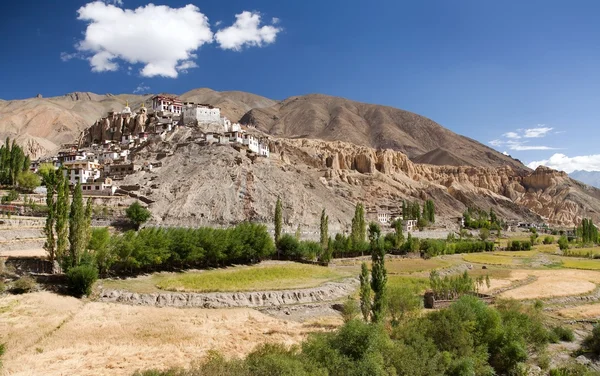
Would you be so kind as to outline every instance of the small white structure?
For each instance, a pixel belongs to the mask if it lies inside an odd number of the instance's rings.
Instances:
[[[262,142],[259,142],[259,155],[262,156],[263,156],[268,158],[270,155],[270,151],[268,145]]]
[[[417,225],[417,220],[410,219],[408,220],[404,220],[402,221],[403,231],[408,232],[414,231],[414,230]]]
[[[383,211],[378,211],[377,214],[378,221],[382,224],[386,224],[390,223],[391,218],[391,214],[389,212]]]

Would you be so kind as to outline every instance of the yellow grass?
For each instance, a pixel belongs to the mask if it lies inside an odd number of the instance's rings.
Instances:
[[[492,253],[494,255],[511,257],[522,258],[529,258],[534,256],[538,253],[537,250],[532,250],[528,251],[499,251]]]
[[[500,265],[513,265],[515,260],[511,257],[498,255],[487,253],[473,253],[471,254],[467,254],[463,255],[463,259],[468,262],[483,264]]]
[[[56,376],[61,375],[131,375],[135,370],[152,368],[187,367],[193,361],[202,357],[210,350],[220,351],[226,356],[244,356],[260,343],[281,343],[289,345],[298,343],[311,331],[323,329],[307,324],[279,320],[250,309],[185,309],[144,307],[92,302],[87,304],[79,300],[46,292],[2,298],[0,306],[12,306],[9,310],[0,313],[0,343],[7,343],[7,353],[3,356],[5,373],[13,376],[36,375]]]
[[[173,291],[214,292],[239,291],[278,290],[282,289],[315,287],[325,282],[341,278],[348,275],[331,268],[306,264],[284,263],[272,265],[261,265],[196,272],[162,274],[152,279],[159,289]]]
[[[527,270],[528,274],[537,277],[537,280],[529,284],[502,293],[501,296],[506,298],[523,299],[540,299],[563,296],[573,296],[588,293],[592,291],[596,288],[596,284],[600,282],[600,272],[580,270],[554,269],[556,270]]]
[[[600,254],[600,247],[588,247],[586,248],[573,248],[569,249],[569,255],[574,255],[584,257],[588,257],[591,255],[596,255]]]
[[[600,303],[596,303],[594,304],[584,305],[575,307],[567,308],[557,311],[557,314],[562,317],[570,319],[596,319],[600,318]]]
[[[562,265],[564,268],[577,269],[596,270],[600,270],[600,259],[579,259],[575,258],[563,257],[562,260]]]
[[[423,293],[429,286],[429,278],[421,277],[415,277],[394,275],[390,275],[388,278],[388,287],[391,288],[403,287],[407,287],[419,292],[419,293]]]
[[[452,264],[448,261],[437,257],[430,259],[412,259],[408,258],[404,259],[400,259],[386,260],[386,268],[389,274],[395,274],[412,273],[426,271],[430,271],[436,269],[444,268],[449,266]]]

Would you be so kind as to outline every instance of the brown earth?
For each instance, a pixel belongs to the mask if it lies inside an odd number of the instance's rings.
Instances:
[[[46,292],[4,297],[0,301],[0,343],[6,343],[7,351],[3,359],[5,373],[12,375],[131,375],[135,370],[153,368],[188,367],[190,363],[203,357],[211,350],[219,351],[226,356],[242,357],[261,343],[281,343],[289,345],[300,343],[309,332],[322,329],[317,322],[300,323],[273,318],[251,309],[187,309],[144,307],[83,301]],[[324,328],[332,328],[330,320]],[[341,324],[339,318],[334,325]]]

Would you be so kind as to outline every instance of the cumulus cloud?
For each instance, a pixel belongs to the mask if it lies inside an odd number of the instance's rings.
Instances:
[[[131,64],[143,64],[139,74],[145,77],[153,77],[158,76],[174,78],[190,69],[197,67],[195,52],[202,46],[216,41],[221,49],[230,49],[238,51],[245,47],[261,46],[273,43],[281,28],[272,26],[280,22],[278,18],[272,18],[272,25],[261,25],[261,17],[259,13],[245,11],[237,15],[234,25],[218,30],[214,35],[206,15],[196,6],[189,4],[181,8],[150,4],[133,9],[122,9],[122,0],[99,0],[89,3],[78,9],[78,19],[87,23],[84,38],[75,45],[75,53],[61,52],[61,60],[66,61],[76,58],[88,60],[93,72],[119,71],[120,63]],[[214,26],[219,27],[222,21],[217,21]]]
[[[142,83],[139,84],[133,91],[134,94],[143,93],[147,93],[150,89],[150,87],[145,85],[143,81]]]
[[[536,138],[545,137],[548,133],[554,129],[555,128],[549,127],[545,127],[541,126],[543,127],[539,127],[527,129],[524,130],[523,135],[526,138]]]
[[[261,23],[261,14],[245,11],[236,15],[236,22],[231,26],[221,29],[215,33],[215,38],[221,49],[230,49],[236,51],[240,51],[243,47],[254,46],[260,47],[274,42],[277,35],[282,29],[271,25],[266,25],[259,27]],[[278,23],[279,19],[273,19],[278,21],[272,24]]]
[[[600,171],[600,154],[584,156],[569,157],[563,154],[558,153],[553,155],[549,159],[537,161],[534,161],[528,164],[528,167],[534,169],[541,165],[570,173],[577,170]]]
[[[98,72],[118,70],[117,59],[132,64],[145,64],[140,73],[145,77],[161,76],[174,78],[178,76],[178,66],[192,58],[194,51],[214,39],[206,16],[195,5],[188,5],[182,8],[174,8],[149,4],[133,10],[119,8],[111,4],[97,1],[85,5],[78,10],[78,19],[88,23],[85,33],[85,38],[76,45],[78,52],[87,54],[92,70]]]

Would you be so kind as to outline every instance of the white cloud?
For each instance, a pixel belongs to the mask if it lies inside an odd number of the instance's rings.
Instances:
[[[215,38],[219,45],[223,49],[230,49],[235,51],[239,51],[246,46],[256,46],[260,47],[264,45],[273,43],[277,35],[282,29],[271,25],[267,25],[260,27],[261,21],[261,14],[245,11],[236,15],[236,20],[233,25],[215,32]]]
[[[545,137],[549,132],[553,130],[553,128],[551,127],[536,127],[538,128],[534,128],[526,129],[524,131],[524,135],[522,135],[526,138],[536,138]]]
[[[108,4],[116,5],[121,6],[123,5],[123,1],[121,0],[104,0],[105,3]]]
[[[555,150],[556,148],[551,147],[547,146],[533,145],[528,145],[526,141],[520,141],[512,139],[504,141],[505,140],[496,139],[488,142],[489,144],[495,147],[504,146],[508,147],[510,150],[521,151],[544,150]]]
[[[537,161],[534,161],[528,164],[528,167],[534,169],[541,165],[570,173],[577,170],[600,171],[600,154],[584,156],[569,157],[563,154],[558,153],[553,155],[549,159]]]
[[[134,94],[141,93],[147,93],[150,89],[150,87],[145,85],[143,81],[142,83],[139,84],[133,92]]]
[[[197,68],[198,66],[195,62],[191,60],[186,60],[188,61],[184,61],[177,66],[176,68],[179,72],[183,73],[187,73],[188,69]]]
[[[275,24],[279,24],[280,23],[280,19],[276,17],[273,17],[271,21],[271,23],[275,25]]]
[[[214,25],[215,26],[217,27],[221,25],[222,23],[222,21],[220,20],[218,21],[216,21]]]
[[[145,64],[140,73],[146,77],[161,76],[174,78],[178,76],[178,66],[189,66],[187,62],[194,56],[193,52],[205,44],[213,42],[213,35],[206,16],[195,6],[191,4],[181,8],[174,8],[149,4],[133,10],[120,8],[100,1],[95,1],[85,5],[78,10],[78,19],[88,23],[85,33],[85,38],[76,45],[77,51],[87,54],[92,70],[97,72],[117,70],[119,66],[115,59],[123,60],[130,64]]]
[[[503,137],[514,139],[520,139],[521,137],[518,133],[514,132],[508,132],[502,135],[505,136]]]

